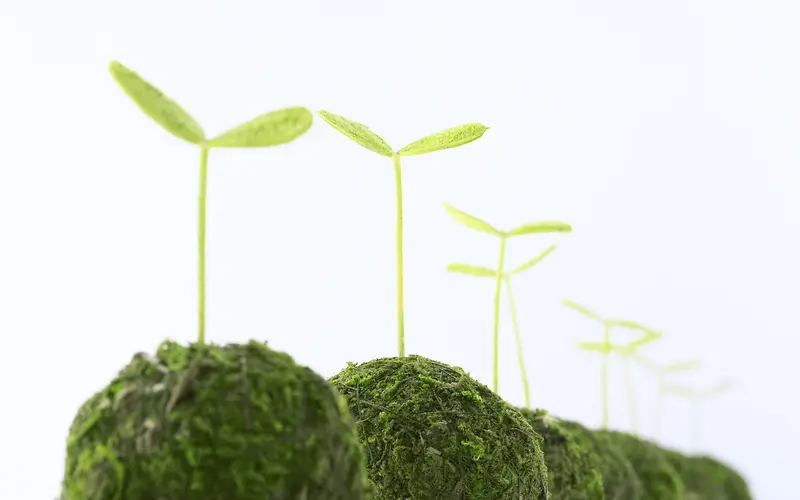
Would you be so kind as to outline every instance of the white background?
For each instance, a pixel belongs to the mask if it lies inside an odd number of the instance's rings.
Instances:
[[[8,0],[0,4],[0,329],[4,354],[0,369],[0,499],[54,498],[62,476],[65,433],[77,406],[112,377],[138,350],[153,351],[164,337],[189,342],[195,334],[197,150],[159,129],[126,98],[107,74],[107,62],[118,58],[183,105],[212,136],[263,112],[294,104],[333,111],[368,125],[396,148],[433,131],[474,120],[493,127],[481,140],[460,149],[405,159],[407,350],[461,366],[490,384],[492,282],[445,273],[448,261],[494,266],[498,242],[455,224],[441,208],[444,201],[506,229],[529,220],[560,219],[574,225],[573,235],[512,239],[506,261],[515,266],[556,241],[558,250],[515,282],[534,404],[593,426],[599,425],[598,359],[575,351],[576,340],[598,340],[600,328],[559,305],[558,297],[571,298],[607,315],[620,316],[664,329],[665,339],[644,353],[657,362],[702,359],[705,368],[681,379],[702,388],[731,375],[737,387],[705,405],[702,449],[741,469],[761,500],[796,500],[796,450],[800,443],[797,396],[800,284],[800,86],[796,3],[776,0],[565,1],[376,1],[56,1]],[[216,150],[211,152],[208,199],[208,337],[220,343],[262,339],[329,377],[351,361],[395,355],[393,193],[391,162],[358,147],[318,120],[307,135],[292,144],[267,150]],[[503,304],[501,394],[512,403],[522,404],[510,328]],[[690,405],[671,398],[662,443],[690,451]],[[645,372],[635,373],[644,430],[650,432],[653,384]],[[615,428],[630,428],[617,370],[612,373],[612,422]]]

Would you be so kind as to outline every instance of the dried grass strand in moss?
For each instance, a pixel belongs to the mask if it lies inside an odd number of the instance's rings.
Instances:
[[[518,409],[542,438],[541,446],[544,453],[548,474],[548,484],[552,500],[605,500],[602,475],[602,462],[585,435],[562,425],[559,420],[549,415],[547,411],[542,409],[533,410],[523,408]]]
[[[368,475],[374,484],[375,500],[547,500],[547,472],[536,432],[519,412],[460,369],[416,355],[406,357],[377,359],[361,364],[351,364],[330,380],[348,398],[366,454]]]
[[[70,430],[63,490],[68,500],[264,500],[341,500],[366,499],[367,484],[361,448],[346,403],[329,383],[309,369],[295,364],[291,357],[257,342],[222,346],[193,344],[188,348],[169,341],[162,344],[154,357],[139,353],[107,387],[90,398],[78,412]]]

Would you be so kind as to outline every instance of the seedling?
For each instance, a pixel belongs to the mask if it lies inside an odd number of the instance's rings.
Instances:
[[[637,410],[635,400],[635,392],[630,371],[630,361],[633,356],[637,355],[638,349],[648,344],[661,338],[663,334],[652,330],[636,322],[612,320],[610,325],[614,326],[633,329],[642,332],[642,336],[623,345],[614,347],[613,350],[620,358],[622,370],[623,383],[625,389],[632,429],[634,435],[638,435],[638,423]]]
[[[510,281],[511,277],[520,273],[532,267],[552,252],[557,246],[552,245],[537,256],[507,273],[502,273],[501,277],[505,285],[514,333],[518,366],[520,371],[524,393],[525,408],[530,410],[529,382],[526,373],[522,348],[520,331],[517,317],[515,301],[514,300]],[[476,277],[493,278],[497,279],[497,271],[484,267],[470,265],[459,263],[451,263],[447,269],[448,271]],[[494,389],[497,393],[497,375],[495,370],[495,385]],[[497,311],[499,299],[496,296],[495,311]],[[497,328],[497,321],[494,326]]]
[[[109,71],[116,82],[143,112],[168,132],[176,137],[199,147],[200,151],[198,210],[198,327],[197,342],[202,345],[205,341],[205,261],[207,176],[209,151],[213,148],[255,148],[275,146],[290,142],[302,135],[309,129],[312,123],[312,113],[304,107],[290,107],[262,114],[209,140],[198,122],[179,105],[137,74],[117,61],[109,63]]]
[[[500,243],[498,264],[495,272],[487,268],[482,268],[460,264],[451,265],[448,270],[476,276],[489,276],[488,271],[495,280],[494,310],[493,323],[493,391],[498,392],[499,342],[499,310],[501,287],[504,276],[504,265],[506,242],[510,237],[535,234],[572,232],[571,226],[563,222],[557,221],[543,221],[526,223],[507,231],[501,230],[478,218],[456,209],[448,204],[444,204],[447,213],[454,219],[468,228],[498,237]],[[551,252],[555,248],[551,248],[512,271],[509,275],[519,273],[533,266]],[[518,356],[522,355],[518,343]]]
[[[697,450],[699,450],[701,438],[701,415],[704,402],[712,397],[731,389],[734,385],[732,379],[727,379],[705,389],[696,389],[691,387],[680,385],[669,385],[665,386],[666,393],[672,394],[684,397],[688,399],[693,407],[692,439],[693,447]]]
[[[400,157],[418,155],[458,147],[477,140],[490,128],[480,123],[469,123],[446,129],[417,140],[396,151],[382,138],[362,124],[324,110],[316,112],[321,119],[345,136],[365,148],[379,155],[392,159],[394,171],[396,206],[395,236],[396,240],[396,297],[398,352],[400,357],[405,356],[404,313],[403,276],[403,207],[401,165]]]
[[[699,368],[701,363],[695,360],[675,363],[664,365],[656,365],[637,353],[632,355],[632,359],[641,365],[651,373],[656,378],[656,400],[653,418],[653,435],[654,439],[659,439],[661,431],[661,422],[666,396],[666,389],[669,377],[675,374]]]

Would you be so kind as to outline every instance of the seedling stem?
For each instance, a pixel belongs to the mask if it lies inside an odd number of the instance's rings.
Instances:
[[[396,197],[396,297],[397,319],[397,330],[398,352],[400,357],[405,356],[404,333],[404,285],[403,278],[404,274],[403,269],[403,215],[402,182],[400,155],[394,154],[393,161]]]
[[[499,237],[500,241],[499,259],[496,274],[494,305],[493,332],[493,392],[498,393],[499,367],[499,310],[500,304],[501,284],[503,277],[503,272],[505,252],[506,238],[504,234]]]
[[[209,149],[205,144],[200,147],[200,165],[199,184],[198,207],[198,330],[197,343],[202,345],[205,341],[205,254],[206,232],[206,202],[207,180],[207,169]]]

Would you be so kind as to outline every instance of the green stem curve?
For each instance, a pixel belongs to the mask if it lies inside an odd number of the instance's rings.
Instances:
[[[513,297],[509,276],[505,274],[504,279],[506,290],[514,332],[517,356],[517,360],[521,376],[523,387],[525,408],[530,409],[529,386],[528,379],[526,374],[522,348],[521,337],[517,317],[516,307]]]

